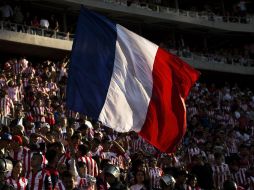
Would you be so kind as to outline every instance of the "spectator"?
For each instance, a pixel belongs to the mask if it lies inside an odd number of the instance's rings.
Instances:
[[[62,175],[62,183],[65,188],[71,190],[78,190],[78,189],[75,184],[75,177],[71,172],[67,171],[65,171]]]
[[[136,171],[135,176],[135,180],[134,184],[130,187],[130,190],[148,190],[149,188],[149,183],[150,185],[149,181],[146,181],[145,179],[146,175],[144,171],[140,170],[138,171]]]
[[[226,190],[237,190],[237,186],[235,182],[230,180],[226,180],[223,185],[223,189]]]
[[[8,180],[6,180],[8,184],[13,186],[16,189],[24,190],[28,188],[28,180],[26,178],[22,177],[22,162],[20,161],[16,161],[18,162],[14,162],[12,171],[11,176],[6,179]]]
[[[173,190],[175,188],[175,184],[176,182],[174,178],[172,176],[168,175],[164,175],[163,177],[162,175],[160,182],[161,180],[160,184],[163,190]]]
[[[31,159],[31,165],[32,169],[29,175],[29,189],[40,190],[45,189],[52,190],[52,185],[50,175],[50,173],[46,170],[42,168],[43,158],[42,154],[38,153],[34,153]]]
[[[160,186],[160,179],[163,174],[163,172],[161,168],[157,167],[157,159],[155,158],[151,158],[150,161],[149,175],[150,179],[151,187],[154,189],[158,189],[162,188]]]
[[[40,27],[44,29],[49,29],[49,21],[47,19],[43,18],[41,18],[40,21]]]
[[[14,9],[13,18],[13,22],[18,24],[22,24],[24,21],[24,16],[22,12],[20,7],[18,6],[17,5]]]
[[[124,186],[120,180],[120,169],[117,167],[113,165],[107,165],[104,169],[104,173],[106,180],[110,185],[110,186],[109,190],[119,190],[121,189],[124,190],[128,188]]]
[[[37,16],[34,16],[34,17],[31,22],[32,30],[31,32],[37,34],[38,28],[40,27],[40,23]]]
[[[51,15],[49,22],[50,28],[53,32],[51,35],[52,38],[54,35],[57,35],[54,33],[59,32],[59,23],[57,19],[56,20],[55,15]]]
[[[11,19],[13,15],[13,11],[12,7],[8,4],[6,3],[8,2],[3,1],[1,8],[0,6],[0,11],[1,19],[5,21],[10,21],[10,19]]]
[[[186,185],[187,178],[188,172],[183,169],[176,169],[174,176],[176,180],[175,186],[175,190],[184,190]]]

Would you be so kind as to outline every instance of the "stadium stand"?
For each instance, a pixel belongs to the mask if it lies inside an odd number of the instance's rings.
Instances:
[[[162,153],[132,132],[123,134],[118,133],[87,116],[68,110],[65,106],[66,86],[69,58],[78,11],[81,1],[75,0],[53,1],[55,0],[33,1],[1,1],[0,11],[1,15],[0,28],[0,94],[0,188],[5,185],[12,186],[16,189],[55,190],[94,189],[103,190],[110,189],[153,190],[173,189],[171,190],[225,189],[235,182],[238,189],[254,189],[254,96],[252,83],[254,74],[254,34],[252,10],[253,3],[245,1],[224,2],[227,7],[216,8],[213,1],[199,2],[195,5],[181,0],[171,2],[160,0],[149,1],[119,0],[82,0],[84,5],[105,15],[157,43],[162,47],[179,56],[202,72],[201,78],[192,89],[186,102],[187,110],[188,130],[176,153],[168,154]],[[11,160],[13,167],[8,167],[7,159]]]

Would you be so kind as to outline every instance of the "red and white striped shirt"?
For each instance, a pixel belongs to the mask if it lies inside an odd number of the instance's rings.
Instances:
[[[28,180],[31,176],[29,175],[33,174],[31,172],[32,167],[31,169],[31,159],[33,155],[36,152],[33,152],[29,150],[27,153],[27,154],[24,155],[23,160],[23,167],[25,176]],[[45,155],[42,155],[43,159],[43,161],[41,165],[42,168],[45,168],[47,163],[47,159],[46,159]]]
[[[18,181],[17,181],[10,176],[10,177],[7,178],[6,182],[12,186],[17,190],[24,190],[26,189],[28,184],[28,180],[26,178],[22,177],[19,178]]]
[[[213,179],[215,188],[220,189],[224,188],[223,187],[223,183],[228,179],[229,176],[230,178],[230,171],[228,165],[224,163],[220,164],[222,165],[213,165],[212,167],[213,175]]]
[[[52,184],[50,174],[47,170],[43,169],[41,170],[37,171],[39,172],[33,173],[31,172],[29,179],[29,189],[34,190],[52,190]]]
[[[0,111],[3,116],[7,116],[11,114],[11,110],[14,108],[13,101],[8,97],[6,96],[0,99]]]
[[[30,66],[31,67],[28,67],[21,72],[24,73],[26,75],[35,74],[35,69],[34,68]]]
[[[138,151],[143,150],[143,146],[144,142],[142,138],[138,137],[138,139],[133,140],[132,147],[132,149],[133,153],[138,152]]]
[[[100,144],[94,152],[92,152],[92,156],[97,156],[101,157],[101,156],[103,152],[103,146],[101,145]]]
[[[48,87],[41,87],[39,88],[40,92],[47,94],[50,90]]]
[[[205,151],[201,151],[198,147],[191,147],[193,148],[188,148],[188,152],[189,162],[191,162],[191,158],[196,155],[200,155],[204,157],[207,155],[203,152]]]
[[[238,186],[245,186],[247,183],[246,174],[245,174],[247,170],[246,168],[239,168],[239,170],[237,172],[233,173],[231,173],[231,176],[233,180],[234,181],[236,182]]]
[[[23,78],[23,87],[26,88],[27,87],[29,83],[29,79],[27,78]]]
[[[58,165],[63,164],[69,163],[68,162],[70,159],[70,152],[67,151],[67,152],[63,154],[60,158],[58,162]]]
[[[78,175],[76,182],[76,186],[80,189],[84,189],[88,186],[87,179],[86,178],[82,178],[79,176]]]
[[[49,83],[48,83],[47,87],[52,91],[56,91],[58,88],[56,84],[57,83],[51,82]]]
[[[23,155],[23,168],[25,176],[28,178],[31,170],[31,159],[33,154],[29,149],[26,154]]]
[[[103,159],[107,159],[111,161],[109,162],[114,165],[119,166],[119,162],[118,155],[116,153],[112,152],[102,152],[100,156],[102,160]]]
[[[19,93],[20,92],[18,87],[9,87],[7,90],[8,95],[12,100],[13,101],[15,102],[20,100]]]
[[[231,141],[229,142],[228,142],[226,150],[227,152],[226,151],[226,156],[230,156],[230,154],[237,153],[238,153],[238,148],[236,144],[236,141]]]
[[[58,182],[57,182],[54,190],[66,190],[63,184],[62,180],[59,179]]]
[[[51,126],[55,124],[55,119],[53,113],[53,108],[48,107],[44,108],[46,109],[45,113],[46,111],[46,122],[50,124],[48,125],[52,125]]]
[[[76,182],[76,187],[80,190],[86,190],[87,188],[86,189],[87,185],[87,181],[86,178],[80,178],[78,175]],[[57,183],[56,182],[56,186],[54,190],[66,190],[65,186],[63,184],[62,180],[59,179]]]
[[[23,157],[27,155],[29,151],[29,149],[25,147],[23,147],[21,146],[18,151],[14,151],[12,150],[9,152],[9,156],[14,160],[19,161],[23,161]]]
[[[78,158],[78,162],[80,162],[80,161],[86,164],[87,168],[87,174],[95,177],[98,175],[98,167],[96,161],[92,158],[87,156],[83,156],[83,157]]]
[[[21,67],[21,63],[19,62],[15,62],[17,61],[13,62],[13,66],[12,64],[13,69],[13,73],[16,75],[20,74],[22,69]]]
[[[45,110],[46,112],[45,107],[41,106],[40,107],[36,106],[32,108],[34,109],[33,110],[35,122],[45,122]]]
[[[159,190],[160,186],[160,179],[163,174],[163,172],[161,168],[157,167],[153,168],[149,168],[149,175],[151,183],[152,188],[158,188]]]

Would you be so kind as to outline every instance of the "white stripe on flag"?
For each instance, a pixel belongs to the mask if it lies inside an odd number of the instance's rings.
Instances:
[[[152,71],[155,58],[158,49],[157,45],[134,33],[119,25],[117,25],[117,36],[115,58],[114,66],[109,88],[105,102],[99,117],[99,120],[105,125],[111,127],[119,132],[126,132],[132,130],[139,132],[144,124],[146,117],[148,108],[152,94],[153,84]]]

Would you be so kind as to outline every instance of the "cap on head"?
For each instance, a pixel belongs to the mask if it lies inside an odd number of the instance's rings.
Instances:
[[[235,182],[231,180],[226,180],[223,185],[223,189],[226,190],[236,190],[237,188],[237,186]]]
[[[104,169],[104,173],[106,174],[110,174],[114,176],[115,178],[119,178],[120,174],[120,169],[118,167],[111,164],[107,165]]]
[[[9,133],[4,133],[1,137],[2,140],[7,140],[11,141],[12,139],[12,135]]]
[[[41,128],[45,128],[43,127],[50,129],[50,127],[49,123],[43,123],[41,126]]]
[[[6,173],[10,171],[12,171],[13,167],[13,165],[11,161],[7,159],[1,158],[0,159],[0,173]]]
[[[161,177],[161,181],[167,186],[174,186],[176,182],[174,178],[175,177],[173,177],[170,175],[167,174]]]
[[[19,143],[17,144],[22,145],[23,141],[21,137],[22,136],[16,135],[15,134],[12,138],[13,141]]]
[[[92,123],[90,121],[86,120],[85,123],[86,126],[90,129],[94,128],[93,127]]]

